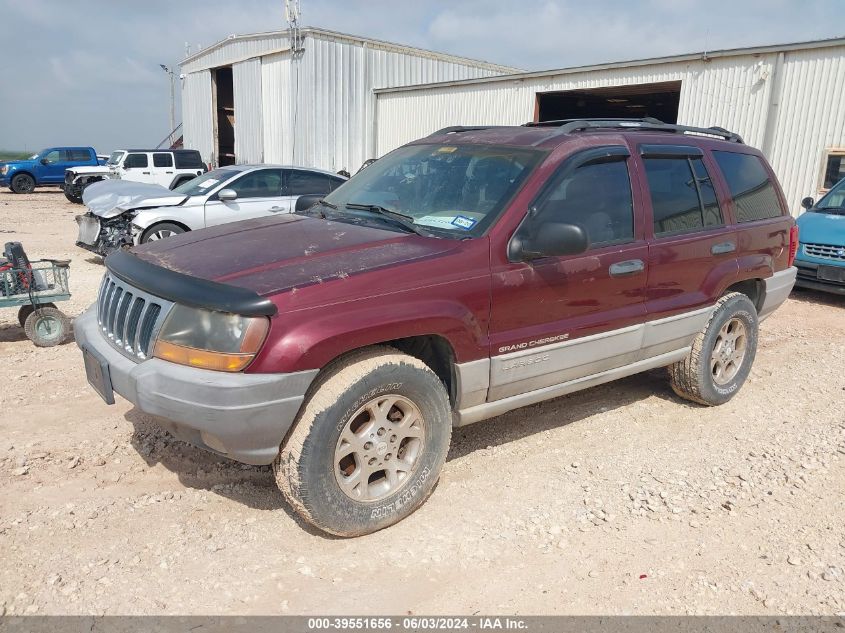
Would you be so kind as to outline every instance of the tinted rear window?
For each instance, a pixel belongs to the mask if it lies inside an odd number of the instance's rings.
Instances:
[[[176,167],[182,169],[191,169],[196,168],[200,169],[204,167],[202,160],[198,152],[192,151],[194,152],[179,152],[175,153],[175,157]]]
[[[736,220],[741,223],[777,217],[784,214],[775,189],[759,157],[751,155],[724,151],[714,151],[713,155],[725,178],[734,201]]]

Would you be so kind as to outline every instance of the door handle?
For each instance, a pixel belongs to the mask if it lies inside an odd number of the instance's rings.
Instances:
[[[736,244],[731,241],[727,241],[720,243],[716,244],[711,247],[711,254],[716,255],[721,254],[725,254],[733,252],[736,250]]]
[[[147,171],[143,171],[142,174],[146,175],[150,175],[151,172]]]
[[[615,263],[609,266],[609,272],[610,276],[617,277],[632,275],[644,271],[645,267],[644,262],[638,259],[634,259]]]
[[[171,171],[167,171],[164,173],[168,174],[172,174],[175,172]]]
[[[285,208],[277,206],[276,206],[269,208],[269,211],[276,213],[276,212],[280,212],[285,210]]]

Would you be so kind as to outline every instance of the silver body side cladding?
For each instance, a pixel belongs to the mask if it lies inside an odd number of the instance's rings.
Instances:
[[[690,348],[686,347],[679,350],[606,371],[595,375],[587,376],[561,384],[551,386],[455,412],[453,416],[454,426],[465,426],[483,420],[501,415],[515,409],[558,397],[654,368],[668,365],[683,359],[688,353]]]
[[[529,405],[653,368],[668,365],[682,359],[688,354],[694,338],[705,326],[713,310],[712,306],[685,313],[581,338],[457,365],[457,382],[454,424],[460,426],[499,415],[516,408]]]
[[[776,272],[769,278],[764,280],[765,287],[763,301],[758,316],[760,321],[766,318],[772,313],[784,302],[791,292],[796,280],[798,267],[793,266],[782,271]]]

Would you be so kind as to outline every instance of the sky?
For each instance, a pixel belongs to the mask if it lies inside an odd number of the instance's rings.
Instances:
[[[169,132],[169,80],[159,63],[178,68],[188,45],[192,53],[227,36],[286,28],[283,0],[76,0],[0,0],[0,149],[34,151],[50,145],[94,145],[100,154],[124,147],[157,145]],[[845,36],[845,0],[484,0],[301,0],[301,24],[381,39],[532,70],[538,70],[693,52]]]

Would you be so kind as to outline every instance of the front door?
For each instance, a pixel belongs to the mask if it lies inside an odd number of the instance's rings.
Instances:
[[[591,245],[586,252],[573,256],[540,258],[529,261],[512,261],[494,256],[492,266],[491,373],[488,400],[496,400],[580,378],[634,362],[638,357],[645,318],[644,293],[646,284],[648,247],[643,234],[639,197],[632,192],[628,148],[621,146],[605,146],[586,150],[566,160],[535,201],[516,236],[539,232],[546,221],[579,225],[587,234]]]
[[[206,227],[246,219],[289,212],[289,205],[282,197],[282,169],[261,169],[248,172],[225,187],[237,192],[237,199],[230,201],[221,201],[218,197],[219,191],[211,196],[205,205],[205,219]]]
[[[125,158],[118,172],[121,178],[135,182],[153,184],[157,183],[153,174],[149,153],[129,153]]]
[[[42,184],[53,184],[64,182],[65,170],[73,164],[69,161],[68,150],[60,149],[52,149],[39,158],[38,173],[38,181]]]

